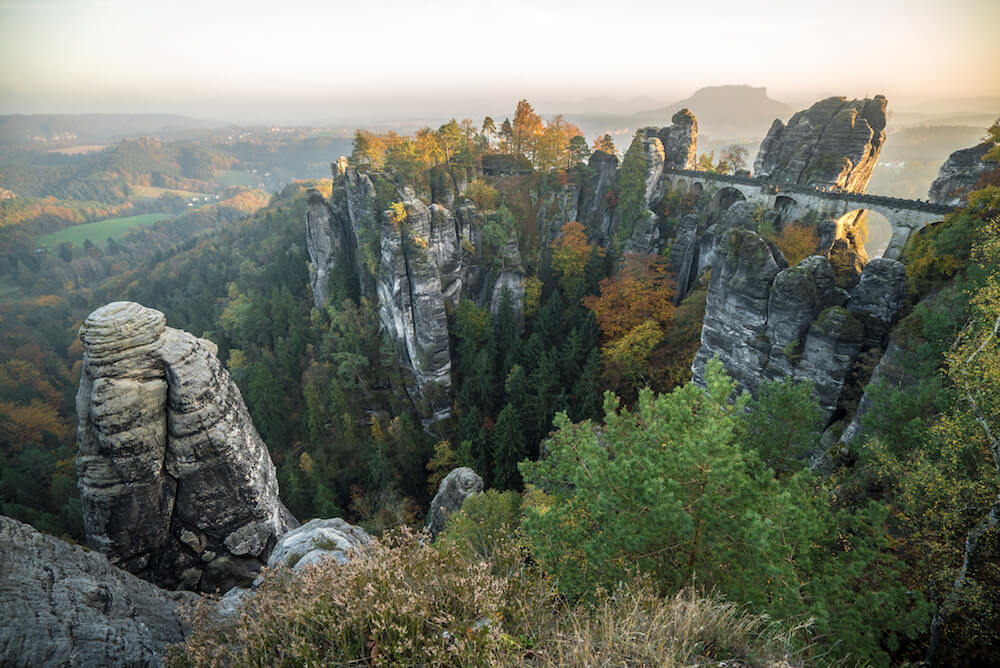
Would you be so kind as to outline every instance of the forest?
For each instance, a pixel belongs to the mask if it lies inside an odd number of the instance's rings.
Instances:
[[[0,512],[72,541],[84,540],[75,475],[75,395],[83,351],[75,333],[89,311],[112,300],[131,300],[164,312],[168,325],[213,340],[278,468],[281,499],[298,519],[341,517],[387,539],[384,559],[419,578],[457,578],[456,589],[504,583],[492,614],[499,622],[465,648],[464,663],[504,661],[555,641],[564,618],[545,617],[555,605],[595,615],[617,586],[645,605],[693,592],[737,603],[746,614],[764,616],[785,631],[786,654],[805,664],[899,665],[933,656],[940,665],[988,664],[1000,658],[1000,262],[1000,188],[986,184],[945,220],[914,236],[905,249],[907,303],[891,338],[907,382],[853,386],[851,414],[865,393],[864,437],[844,447],[830,438],[847,424],[826,425],[810,385],[789,380],[765,383],[755,398],[738,391],[720,363],[710,363],[704,389],[690,382],[709,288],[706,276],[680,301],[667,256],[625,253],[627,226],[605,241],[551,212],[557,194],[594,176],[592,154],[622,158],[617,185],[605,195],[625,221],[637,219],[642,189],[641,140],[620,155],[607,134],[589,145],[579,129],[558,116],[545,121],[522,99],[511,120],[455,121],[407,135],[357,131],[348,163],[374,178],[383,216],[391,216],[407,187],[427,203],[469,200],[481,213],[482,256],[489,262],[515,237],[525,272],[523,303],[518,311],[507,293],[494,308],[464,297],[446,316],[455,386],[450,418],[428,425],[424,408],[405,390],[411,379],[372,301],[343,275],[330,277],[330,297],[321,309],[313,305],[304,224],[309,187],[331,196],[330,179],[295,180],[270,197],[259,190],[219,187],[211,175],[249,158],[211,149],[126,144],[95,161],[0,170],[0,186],[20,194],[4,206],[2,276],[22,291],[2,304],[0,367]],[[457,466],[473,467],[490,490],[449,520],[439,556],[426,556],[401,527],[420,528],[440,479]],[[29,246],[37,233],[79,222],[164,208],[181,215],[121,238],[37,256]],[[256,640],[236,649],[208,630],[191,641],[179,666],[227,649],[251,664],[287,659],[266,634],[324,646],[306,627],[286,628],[263,613],[243,631]],[[776,227],[758,210],[756,228],[794,265],[817,247],[816,220],[803,219]],[[665,194],[660,236],[669,238],[685,215],[705,215],[710,193],[676,192]],[[142,184],[221,194],[220,201],[193,211],[164,194],[156,205],[129,197],[130,189]],[[742,169],[746,154],[701,155],[700,168],[729,173]],[[334,614],[302,606],[278,583],[268,595],[300,614]],[[410,649],[384,641],[386,661],[420,662]],[[385,581],[386,573],[359,570],[349,586]],[[827,470],[811,469],[807,453],[830,452]],[[470,562],[488,564],[475,585],[463,581]]]

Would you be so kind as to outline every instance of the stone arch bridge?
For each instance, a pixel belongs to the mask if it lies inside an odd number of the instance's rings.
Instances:
[[[688,189],[717,188],[716,196],[732,202],[741,199],[770,208],[781,208],[796,206],[813,211],[825,217],[837,218],[854,211],[874,211],[886,217],[892,227],[892,236],[883,257],[899,259],[905,244],[913,233],[932,223],[942,220],[944,215],[953,211],[953,207],[921,201],[873,195],[823,190],[817,188],[797,185],[778,185],[756,178],[724,175],[708,172],[665,168],[663,176],[672,188],[683,185]]]

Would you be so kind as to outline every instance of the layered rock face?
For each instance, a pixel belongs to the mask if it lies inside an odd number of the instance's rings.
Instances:
[[[466,498],[472,495],[482,492],[484,485],[483,479],[470,468],[466,467],[461,467],[453,470],[441,481],[437,492],[431,503],[431,512],[427,527],[433,541],[445,527],[447,517],[452,513],[460,509]]]
[[[831,97],[818,102],[806,110],[796,113],[786,125],[779,120],[775,120],[762,143],[754,165],[755,176],[766,179],[772,183],[830,187],[849,192],[864,193],[885,139],[886,111],[886,98],[879,95],[871,99],[851,100],[841,97]]]
[[[976,146],[956,151],[951,154],[941,167],[937,177],[930,187],[928,195],[931,202],[954,206],[964,206],[969,192],[975,189],[981,177],[991,171],[1000,169],[1000,164],[982,161],[982,157],[993,148],[992,142],[985,142]]]
[[[702,344],[693,362],[694,381],[703,383],[706,361],[717,355],[725,365],[728,373],[744,388],[755,394],[763,381],[792,377],[813,383],[817,398],[828,419],[836,415],[841,392],[858,355],[864,350],[881,346],[900,309],[905,291],[905,268],[896,260],[878,258],[866,264],[859,283],[849,292],[835,286],[834,273],[826,257],[812,256],[789,268],[781,255],[754,232],[736,228],[725,233],[714,259],[702,334]]]
[[[445,298],[440,268],[435,261],[436,257],[452,258],[452,248],[459,251],[454,226],[450,230],[450,240],[442,222],[443,214],[438,211],[438,225],[432,225],[432,213],[420,200],[412,199],[406,202],[406,223],[395,223],[386,216],[381,228],[380,260],[376,280],[379,317],[383,327],[400,344],[402,360],[414,373],[419,393],[431,401],[432,418],[447,417],[450,405],[451,367]],[[433,226],[436,243],[434,249],[430,245]],[[459,279],[452,291],[460,291],[461,284]]]
[[[266,561],[275,539],[297,523],[280,502],[275,471],[266,447],[253,426],[238,389],[217,358],[214,343],[166,326],[163,314],[132,302],[113,302],[91,313],[79,331],[84,347],[82,375],[77,395],[78,431],[77,471],[88,543],[119,566],[165,587],[212,591],[249,580]]]
[[[307,242],[311,260],[314,303],[322,309],[329,298],[328,282],[335,271],[355,282],[358,292],[376,297],[381,325],[395,340],[401,363],[413,372],[412,396],[426,406],[429,419],[440,419],[449,415],[452,381],[446,306],[455,306],[463,296],[495,310],[504,291],[511,295],[515,312],[520,313],[524,290],[524,274],[515,238],[500,250],[497,262],[486,265],[482,259],[482,230],[486,218],[467,200],[454,212],[438,204],[425,205],[409,188],[400,189],[385,182],[405,209],[405,219],[394,221],[390,212],[377,212],[376,187],[371,176],[350,168],[342,160],[335,168],[332,202],[327,202],[317,190],[308,192],[306,219]]]
[[[185,630],[177,614],[180,602],[195,595],[167,592],[112,565],[104,556],[46,535],[25,524],[0,515],[0,664],[15,666],[158,666],[167,646],[184,640]]]

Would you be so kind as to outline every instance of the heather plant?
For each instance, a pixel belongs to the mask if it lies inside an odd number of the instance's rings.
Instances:
[[[488,665],[496,662],[508,642],[500,629],[509,586],[506,579],[492,574],[489,563],[469,561],[455,550],[430,548],[423,543],[421,534],[405,528],[373,542],[344,566],[329,561],[309,566],[298,573],[283,571],[268,572],[256,594],[248,599],[238,617],[229,621],[212,622],[211,611],[205,606],[195,613],[192,626],[197,630],[184,645],[171,651],[168,662],[172,666],[215,665],[322,665],[354,663],[373,665]]]
[[[168,666],[271,666],[358,665],[381,666],[579,666],[584,665],[673,666],[766,665],[801,667],[806,651],[801,627],[788,629],[712,593],[704,595],[689,586],[664,599],[649,578],[630,578],[612,589],[596,591],[592,601],[569,607],[548,578],[530,564],[515,540],[499,537],[488,560],[441,543],[430,547],[418,534],[402,529],[386,539],[376,541],[346,564],[319,563],[297,573],[286,569],[265,572],[262,586],[244,603],[237,616],[220,621],[209,601],[199,606],[192,618],[193,633],[184,644],[170,648]],[[516,494],[498,494],[471,515],[507,516]],[[462,522],[449,524],[449,529],[462,533]],[[509,527],[509,516],[498,526]]]

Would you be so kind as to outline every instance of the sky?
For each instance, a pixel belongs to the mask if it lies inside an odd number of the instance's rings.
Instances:
[[[729,84],[767,86],[770,97],[795,104],[834,94],[857,97],[879,93],[900,101],[1000,95],[1000,0],[845,0],[835,3],[806,0],[598,1],[350,0],[195,1],[147,0],[0,0],[0,113],[164,112],[240,122],[419,115],[513,108],[519,98],[530,98],[539,110],[571,111],[580,100],[600,96],[627,99],[642,95],[663,104],[686,97],[701,86]]]

